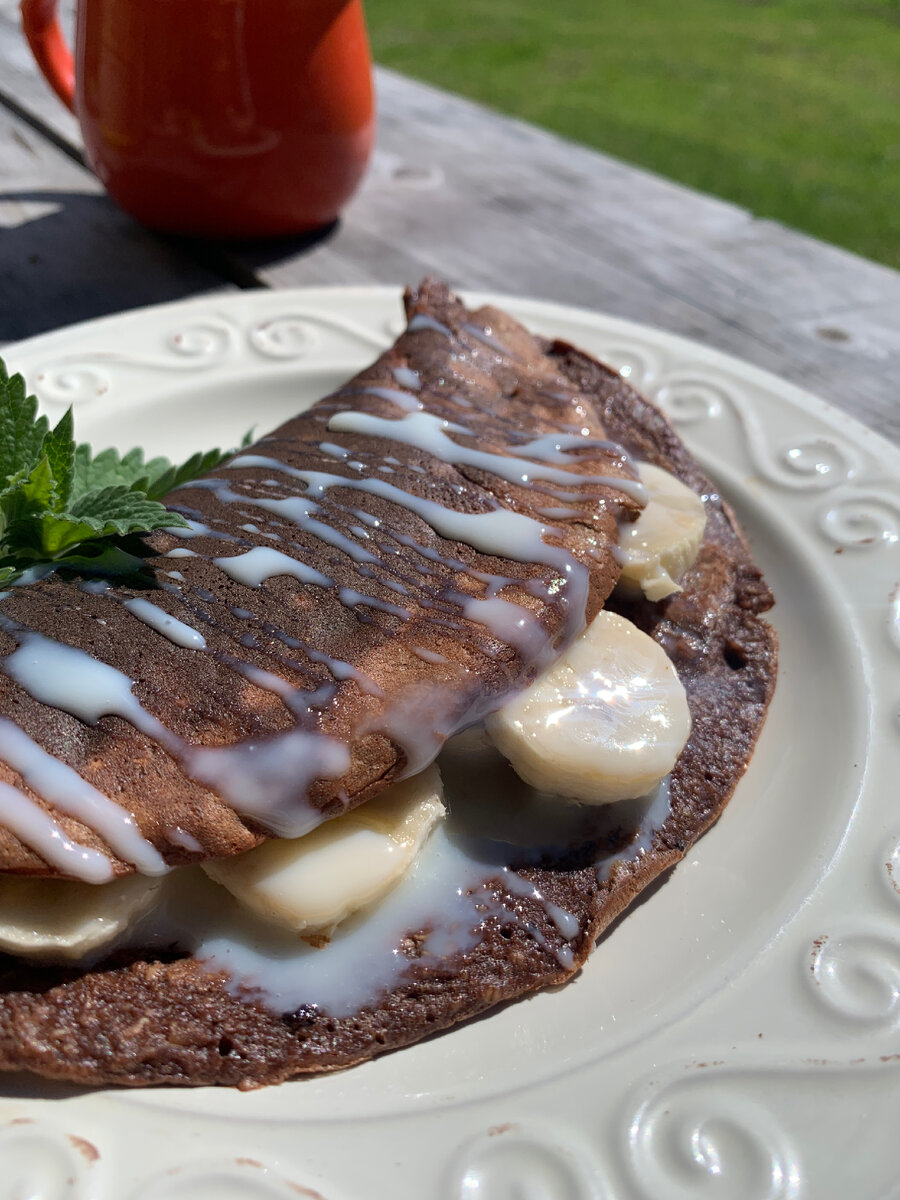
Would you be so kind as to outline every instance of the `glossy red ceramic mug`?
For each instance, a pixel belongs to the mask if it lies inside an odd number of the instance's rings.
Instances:
[[[330,224],[360,182],[371,150],[374,128],[371,62],[361,0],[78,0],[74,62],[57,20],[57,0],[21,0],[23,28],[36,60],[52,87],[80,120],[89,161],[112,197],[133,217],[160,230],[202,236],[251,237],[294,233]]]

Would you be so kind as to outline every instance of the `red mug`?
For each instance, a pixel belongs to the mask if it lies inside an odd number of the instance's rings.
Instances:
[[[23,28],[35,58],[52,87],[79,119],[89,161],[108,191],[123,209],[152,228],[181,234],[223,237],[251,237],[297,233],[330,224],[360,182],[373,145],[374,119],[371,62],[361,0],[77,0],[75,61],[58,24],[56,0],[21,0]]]

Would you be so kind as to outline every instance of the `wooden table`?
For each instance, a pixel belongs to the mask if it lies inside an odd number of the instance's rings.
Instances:
[[[157,236],[139,227],[111,204],[83,160],[77,124],[52,95],[36,71],[18,28],[17,0],[0,0],[0,346],[66,324],[145,304],[236,289],[375,282],[394,284],[415,281],[428,272],[444,275],[456,287],[510,293],[588,307],[666,329],[745,359],[817,394],[900,444],[900,274],[725,203],[474,105],[384,70],[377,72],[380,124],[377,151],[364,185],[330,238],[312,243],[302,238],[255,244],[200,243]],[[646,1096],[647,1124],[633,1125],[642,1140],[656,1119],[672,1078],[676,1127],[686,1131],[697,1079],[718,1076],[714,1071],[687,1071],[686,1067],[722,1067],[725,1132],[722,1142],[729,1172],[736,1161],[738,1184],[762,1177],[770,1145],[774,1147],[771,1171],[781,1167],[777,1102],[796,1076],[803,1083],[797,1094],[814,1107],[817,1088],[845,1089],[844,1116],[834,1093],[823,1109],[823,1139],[834,1129],[835,1157],[839,1160],[850,1137],[864,1149],[846,1168],[848,1180],[858,1170],[860,1187],[864,1187],[869,1153],[887,1133],[891,1112],[896,1110],[896,1073],[888,1074],[887,1030],[894,1013],[881,1003],[890,979],[892,935],[880,905],[892,902],[887,888],[872,914],[858,925],[835,922],[834,930],[849,929],[845,951],[838,937],[834,959],[821,955],[833,925],[818,925],[801,909],[795,920],[794,940],[788,946],[785,931],[766,948],[766,955],[780,953],[782,986],[775,980],[774,996],[782,997],[812,970],[816,987],[832,961],[837,971],[832,1000],[821,1009],[827,1019],[845,1017],[834,1026],[842,1037],[859,1027],[861,1040],[873,1029],[881,1039],[868,1064],[862,1056],[844,1064],[821,1057],[791,1060],[781,1076],[772,1076],[773,1109],[768,1112],[765,1067],[789,1041],[772,1038],[763,1016],[737,1031],[714,1014],[710,1045],[726,1047],[727,1065],[707,1054],[677,1067],[664,1058],[653,1062],[653,1075],[645,1091],[628,1094]],[[227,1107],[210,1103],[208,1113],[186,1107],[166,1116],[162,1105],[121,1106],[115,1110],[126,1114],[113,1129],[126,1131],[117,1144],[108,1133],[101,1142],[104,1172],[133,1152],[136,1171],[149,1171],[150,1155],[173,1174],[182,1167],[170,1165],[168,1141],[183,1113],[198,1112],[191,1120],[206,1122],[193,1137],[189,1153],[206,1156],[211,1167],[218,1143],[231,1135],[233,1124],[222,1134],[209,1132]],[[425,1128],[410,1107],[401,1145],[379,1120],[358,1121],[349,1140],[338,1143],[326,1122],[312,1123],[305,1139],[290,1132],[298,1147],[294,1159],[311,1175],[297,1177],[318,1185],[316,1164],[330,1153],[329,1176],[338,1181],[337,1158],[347,1161],[347,1179],[355,1170],[366,1171],[383,1146],[391,1147],[384,1178],[398,1181],[395,1195],[423,1194],[403,1191],[401,1163]],[[535,1157],[525,1157],[521,1181],[534,1164],[549,1170],[557,1160],[538,1156],[553,1145],[560,1129],[558,1176],[567,1195],[595,1193],[593,1184],[579,1185],[580,1172],[603,1160],[601,1177],[628,1178],[613,1158],[613,1146],[624,1147],[627,1124],[610,1124],[616,1139],[601,1140],[601,1113],[606,1075],[591,1102],[591,1144],[572,1141],[552,1108],[526,1110],[546,1141],[536,1142]],[[889,647],[898,639],[900,600],[895,573],[881,581],[879,559],[869,556],[832,558],[828,558],[856,587],[855,569],[870,571],[859,590],[860,610],[874,630],[864,645],[863,663],[884,657],[883,694],[896,664]],[[816,850],[833,878],[846,881],[847,896],[876,895],[876,865],[897,861],[893,841],[888,842],[888,816],[869,817],[869,807],[853,814],[854,845],[867,847],[847,864]],[[309,1196],[305,1186],[278,1183],[283,1161],[285,1171],[292,1156],[282,1153],[288,1125],[257,1119],[249,1141],[235,1140],[232,1153],[249,1144],[255,1157],[233,1159],[242,1181],[261,1165],[257,1157],[276,1166],[264,1185],[262,1170],[248,1182],[254,1195],[288,1195],[288,1187]],[[470,1121],[449,1091],[440,1115],[448,1147],[488,1145],[475,1139],[473,1130],[489,1129],[485,1137],[518,1129],[515,1123],[498,1124],[496,1115],[487,1118],[487,1102]],[[46,1128],[65,1130],[73,1147],[98,1151],[79,1135],[112,1118],[102,1095],[93,1109],[91,1097],[78,1099],[78,1109],[60,1108]],[[191,1179],[198,1178],[203,1196],[215,1195],[219,1174],[206,1176],[198,1164],[195,1172],[173,1180],[161,1175],[140,1195],[188,1194]],[[885,755],[897,712],[896,688],[888,699],[870,700]],[[815,1043],[800,1022],[814,1019],[804,1004],[792,1026],[790,1019],[776,1029],[796,1030],[797,1054],[809,1054]],[[689,1187],[687,1150],[673,1136],[666,1153],[679,1169],[672,1187]],[[742,1078],[753,1081],[745,1112],[761,1114],[744,1128],[745,1110],[737,1091]],[[878,831],[879,842],[859,842],[862,816]],[[717,1127],[710,1123],[710,1162],[717,1163]],[[854,746],[858,724],[850,721],[850,734],[837,724],[838,734]],[[642,1152],[653,1170],[659,1170],[650,1138]],[[788,697],[811,695],[814,684],[794,685]],[[25,1089],[17,1094],[25,1113],[35,1093]],[[813,629],[835,628],[813,610]],[[785,1140],[784,1167],[794,1169],[790,1140]],[[521,1048],[526,1073],[532,1044],[523,1037]],[[722,974],[722,996],[732,987],[736,975]],[[809,834],[813,847],[826,846],[825,834]],[[859,965],[861,984],[845,985]],[[73,1177],[70,1194],[87,1195]],[[811,969],[806,939],[816,948]],[[561,1075],[556,1096],[563,1098],[565,1081]],[[891,816],[891,838],[897,838],[896,818]],[[694,1055],[697,1043],[688,1042],[684,1053]],[[116,1160],[106,1158],[109,1144],[115,1147]],[[646,1088],[637,1073],[632,1088]],[[797,1128],[813,1127],[805,1115]],[[894,872],[893,889],[900,890],[900,877]],[[78,1124],[62,1124],[77,1113]],[[797,544],[796,538],[784,540],[785,548]],[[323,1183],[322,1193],[338,1195]],[[349,1183],[339,1194],[351,1196]],[[609,1094],[625,1095],[615,1085]],[[841,996],[848,987],[847,1009]],[[881,800],[891,798],[889,784]],[[756,1121],[764,1134],[756,1138]],[[893,1183],[884,1185],[894,1196]],[[706,1138],[706,1125],[697,1127]]]
[[[725,203],[382,69],[377,75],[380,121],[378,145],[366,182],[332,236],[314,243],[300,238],[253,244],[201,243],[154,236],[117,211],[83,161],[78,127],[40,78],[19,31],[17,0],[0,0],[0,344],[69,323],[135,306],[223,289],[373,282],[400,284],[437,272],[457,287],[505,292],[581,305],[661,327],[732,353],[802,385],[900,443],[900,274]]]

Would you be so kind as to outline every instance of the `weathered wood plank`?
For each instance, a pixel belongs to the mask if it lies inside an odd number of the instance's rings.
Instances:
[[[65,324],[127,308],[222,288],[221,279],[183,256],[177,248],[149,234],[111,205],[95,177],[0,105],[0,344]]]
[[[444,275],[456,286],[531,295],[596,308],[668,329],[738,355],[812,390],[899,441],[900,409],[895,400],[900,354],[900,274],[737,208],[395,74],[378,71],[380,138],[369,177],[334,234],[311,247],[307,238],[248,245],[209,246],[205,260],[210,271],[280,287],[315,283],[406,282],[430,271]],[[0,0],[0,79],[13,79],[17,100],[56,136],[77,149],[77,127],[34,70],[20,36],[16,0]]]
[[[461,287],[498,289],[597,308],[683,334],[745,358],[822,396],[900,441],[900,406],[896,406],[896,380],[900,371],[900,274],[719,201],[387,72],[379,72],[380,124],[379,150],[364,189],[348,209],[340,232],[311,254],[292,255],[288,246],[255,253],[252,264],[270,285],[366,279],[397,283],[432,269]]]
[[[12,99],[72,147],[80,147],[81,138],[77,120],[62,104],[49,87],[36,67],[20,27],[18,0],[0,0],[0,96]],[[74,0],[63,0],[60,9],[64,22],[71,28]]]

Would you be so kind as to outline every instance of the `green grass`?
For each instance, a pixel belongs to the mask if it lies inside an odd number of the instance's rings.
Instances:
[[[893,266],[900,267],[900,0],[602,0],[369,0],[367,14],[377,61],[627,160]]]

